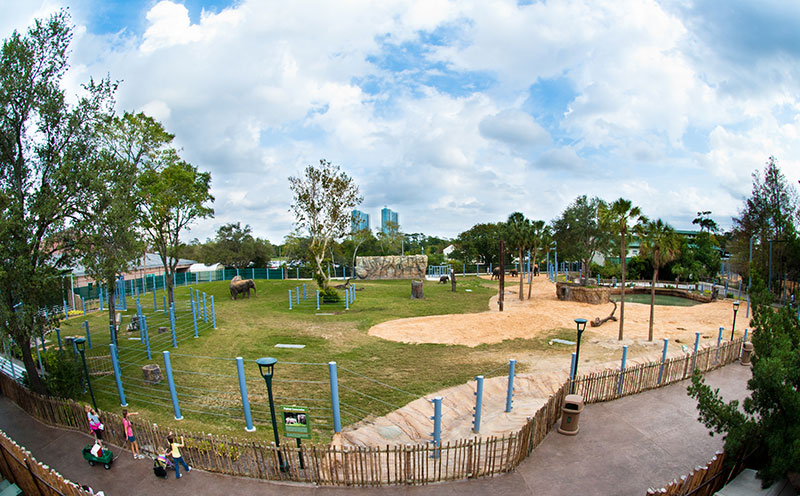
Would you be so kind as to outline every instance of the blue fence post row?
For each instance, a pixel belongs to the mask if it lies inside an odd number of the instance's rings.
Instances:
[[[120,404],[123,408],[128,406],[126,400],[123,387],[121,376],[121,372],[118,359],[117,352],[117,348],[114,344],[110,344],[109,346],[116,383],[120,400]]]
[[[215,296],[211,295],[211,302],[212,320],[212,324],[214,330],[218,327],[216,326],[215,309],[214,297]]]
[[[252,432],[257,429],[253,426],[245,377],[243,361],[243,357],[236,357],[237,373],[239,382],[241,399],[246,423],[246,432]]]
[[[88,348],[91,350],[92,348],[92,343],[90,334],[90,330],[88,321],[84,321],[84,325],[87,343]],[[59,348],[60,346],[60,336],[59,338]]]
[[[628,349],[628,345],[623,345],[623,352],[621,362],[620,373],[620,377],[618,386],[617,390],[617,394],[621,396],[622,392],[624,381],[624,373],[626,366],[626,362]]]
[[[506,405],[505,412],[510,412],[512,408],[513,390],[513,386],[515,374],[515,368],[516,360],[512,358],[509,362],[509,368],[507,386]]]
[[[475,433],[479,433],[480,429],[482,409],[482,401],[484,381],[484,376],[480,375],[475,377],[477,382],[475,395],[476,399],[474,410],[473,431]]]
[[[432,458],[439,458],[439,449],[441,445],[441,426],[442,404],[442,397],[436,397],[431,401],[434,405],[434,416],[430,417],[434,422],[434,429],[431,434],[433,438],[432,443],[436,449],[433,452]]]
[[[667,354],[669,338],[664,338],[664,342],[662,356],[661,363],[659,371],[658,384],[661,385],[663,377],[663,372],[665,364]]]
[[[175,420],[183,420],[180,409],[172,372],[169,351],[163,351],[163,356],[168,383],[173,406]]]
[[[339,397],[338,384],[337,364],[334,360],[328,363],[329,367],[329,376],[332,412],[334,425],[334,433],[341,433],[341,423]]]

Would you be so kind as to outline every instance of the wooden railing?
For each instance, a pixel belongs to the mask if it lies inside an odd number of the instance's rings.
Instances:
[[[517,432],[499,437],[475,438],[448,442],[439,447],[430,444],[370,446],[303,445],[299,448],[287,441],[277,449],[273,443],[249,441],[230,437],[181,431],[174,427],[168,428],[133,420],[134,430],[143,452],[152,454],[166,446],[166,438],[170,430],[185,438],[184,457],[190,465],[206,470],[225,474],[263,479],[307,482],[319,485],[370,486],[402,484],[414,485],[481,477],[488,477],[513,470],[542,442],[561,416],[564,399],[571,383],[567,380]],[[742,338],[718,347],[710,348],[665,361],[659,382],[660,362],[651,362],[629,368],[624,371],[610,370],[578,377],[574,383],[576,394],[583,394],[585,403],[601,402],[663,386],[689,377],[694,366],[704,372],[735,361],[740,355]],[[73,401],[42,396],[31,392],[5,375],[0,373],[0,391],[32,416],[48,424],[90,432],[83,405]],[[104,438],[121,447],[125,441],[121,416],[103,411],[102,418],[106,428]],[[280,471],[279,454],[289,469]]]

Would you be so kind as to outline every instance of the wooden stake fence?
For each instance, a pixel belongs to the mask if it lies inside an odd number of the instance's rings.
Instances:
[[[674,480],[663,488],[659,489],[650,488],[647,492],[647,496],[663,495],[670,496],[711,496],[721,489],[727,481],[726,475],[730,472],[724,469],[725,454],[722,452],[717,452],[716,456],[704,467],[698,467],[687,476],[682,476],[680,480]]]
[[[563,403],[570,386],[568,379],[517,432],[497,437],[454,440],[437,447],[428,444],[361,447],[305,444],[299,449],[289,439],[280,446],[281,455],[290,467],[285,473],[279,470],[278,451],[273,443],[250,441],[211,434],[187,432],[133,420],[134,430],[142,452],[153,455],[167,444],[166,438],[170,430],[184,437],[186,445],[182,452],[188,464],[201,469],[231,475],[271,480],[281,480],[343,486],[419,485],[437,482],[492,476],[513,470],[542,442],[561,416]],[[661,384],[657,382],[660,361],[637,365],[624,371],[610,370],[578,377],[575,381],[575,392],[584,396],[585,403],[607,401],[679,381],[691,376],[692,353],[665,361]],[[4,374],[0,374],[0,391],[32,416],[48,424],[90,432],[83,405],[73,401],[42,396],[31,392]],[[704,372],[739,359],[742,338],[719,347],[707,348],[698,352],[696,367]],[[105,426],[105,439],[118,446],[124,446],[125,437],[121,417],[113,413],[101,412],[101,418]],[[623,379],[622,391],[618,393],[620,375]],[[301,456],[304,463],[300,469]]]

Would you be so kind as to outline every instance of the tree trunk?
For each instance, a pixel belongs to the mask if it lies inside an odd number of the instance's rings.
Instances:
[[[621,252],[622,270],[621,279],[622,283],[620,297],[620,306],[619,329],[618,339],[623,341],[624,317],[625,285],[626,279],[626,260],[627,248],[625,242],[625,232],[622,230],[621,237]]]
[[[423,281],[411,281],[411,299],[424,299],[423,285]]]
[[[536,270],[534,268],[536,265],[536,254],[535,250],[534,250],[530,273],[532,273]],[[532,284],[532,279],[531,281],[530,276],[529,274],[529,278],[528,293],[527,298],[529,299],[531,298]]]
[[[30,345],[30,338],[19,340],[15,338],[15,340],[19,345],[21,350],[23,362],[27,373],[28,381],[31,390],[40,394],[47,394],[46,386],[39,374],[32,356]]]
[[[649,328],[648,341],[653,341],[653,331],[654,313],[655,291],[655,287],[657,279],[658,270],[658,266],[657,257],[654,257],[654,269],[653,278],[651,286],[651,296],[650,313]]]
[[[524,300],[524,279],[523,275],[525,271],[524,270],[523,251],[520,247],[519,253],[519,257],[520,265],[518,273],[519,279],[520,279],[519,284],[519,299],[520,301]]]
[[[456,278],[455,273],[453,269],[450,270],[451,290],[452,292],[456,292]]]
[[[499,287],[499,292],[498,299],[499,311],[503,312],[504,298],[504,281],[505,265],[504,252],[505,248],[504,241],[500,239],[500,264]]]

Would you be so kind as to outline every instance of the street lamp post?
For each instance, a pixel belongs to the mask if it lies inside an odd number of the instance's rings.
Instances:
[[[263,357],[256,360],[261,374],[265,381],[268,392],[268,395],[272,425],[279,463],[279,468],[281,472],[286,472],[289,467],[284,463],[280,447],[280,443],[279,436],[275,414],[274,402],[272,390],[272,380],[274,371],[274,367],[278,360],[270,357]]]
[[[577,373],[579,362],[579,357],[581,340],[583,332],[585,331],[587,320],[579,318],[574,319],[577,329],[577,335],[576,354],[575,365],[573,373],[573,378],[577,378]],[[574,394],[574,379],[570,386],[570,394]]]
[[[98,410],[92,388],[90,378],[86,361],[85,356],[86,339],[82,337],[73,340],[81,356],[86,379],[92,402],[95,411]]]
[[[731,341],[733,341],[734,337],[735,325],[736,321],[736,317],[740,302],[738,300],[733,303],[733,319],[731,337]]]

